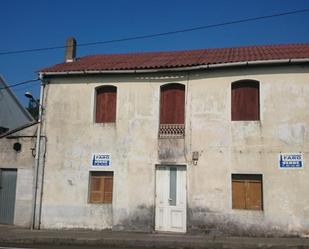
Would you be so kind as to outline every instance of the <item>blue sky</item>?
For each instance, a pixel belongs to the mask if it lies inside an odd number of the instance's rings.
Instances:
[[[0,52],[64,45],[67,36],[74,36],[78,43],[101,41],[176,30],[246,18],[268,15],[300,9],[309,8],[309,0],[301,0],[200,0],[115,0],[111,1],[97,0],[80,1],[74,0],[1,0],[0,28],[1,32],[0,45]],[[217,47],[229,47],[251,45],[295,43],[309,43],[309,12],[285,16],[269,19],[208,29],[162,37],[77,48],[77,57],[91,54],[151,51],[184,50],[191,49]],[[64,49],[13,55],[0,55],[0,73],[6,80],[9,85],[38,77],[36,71],[41,68],[62,62],[64,58]],[[39,82],[13,88],[15,93],[24,105],[28,102],[23,95],[26,90],[31,90],[36,98],[39,94]]]

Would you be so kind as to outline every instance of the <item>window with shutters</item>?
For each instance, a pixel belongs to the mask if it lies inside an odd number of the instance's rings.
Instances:
[[[96,171],[92,171],[91,173],[90,171],[90,183],[89,198],[89,202],[92,203],[112,203],[113,191],[113,172]]]
[[[117,92],[117,88],[114,86],[103,86],[96,88],[96,95],[95,116],[95,122],[98,123],[114,123],[116,119],[116,106]]]
[[[263,210],[263,196],[262,175],[258,174],[232,174],[232,208],[235,209],[261,210]]]
[[[185,129],[185,86],[181,84],[175,83],[165,85],[161,86],[160,93],[160,119],[159,138],[180,138],[184,137]]]
[[[232,121],[249,121],[260,120],[260,116],[259,87],[259,82],[252,80],[240,80],[242,81],[233,82],[231,88],[231,111]]]

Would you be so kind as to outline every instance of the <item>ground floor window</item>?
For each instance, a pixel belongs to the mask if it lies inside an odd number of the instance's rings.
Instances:
[[[261,210],[263,210],[263,197],[262,174],[232,174],[232,208],[235,209]]]
[[[113,172],[99,171],[91,171],[90,174],[90,179],[89,202],[92,203],[112,203],[113,187]]]

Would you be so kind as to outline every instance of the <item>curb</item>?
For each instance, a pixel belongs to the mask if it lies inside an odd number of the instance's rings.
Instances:
[[[251,249],[255,248],[266,249],[309,249],[309,244],[305,245],[301,244],[285,245],[281,245],[270,243],[261,242],[257,243],[251,243],[239,241],[238,242],[226,240],[222,241],[214,239],[215,240],[184,241],[166,240],[166,241],[151,239],[144,240],[135,238],[129,239],[102,238],[98,239],[97,238],[91,239],[69,238],[32,238],[12,239],[8,239],[0,238],[0,244],[11,245],[51,245],[58,246],[56,245],[79,246],[99,246],[127,248],[150,248],[179,249],[199,249],[203,248],[208,249],[221,249],[246,248]]]

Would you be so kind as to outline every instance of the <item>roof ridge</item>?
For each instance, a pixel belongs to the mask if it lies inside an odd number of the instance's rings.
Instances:
[[[309,41],[308,43],[286,43],[274,44],[256,45],[236,46],[227,47],[201,48],[192,49],[176,50],[172,50],[148,51],[134,52],[114,53],[110,53],[94,54],[90,54],[76,58],[79,59],[83,59],[88,57],[101,56],[111,56],[132,55],[136,55],[151,54],[155,53],[156,54],[173,53],[192,52],[203,51],[216,50],[235,49],[239,49],[258,48],[277,47],[300,46],[309,45]]]

